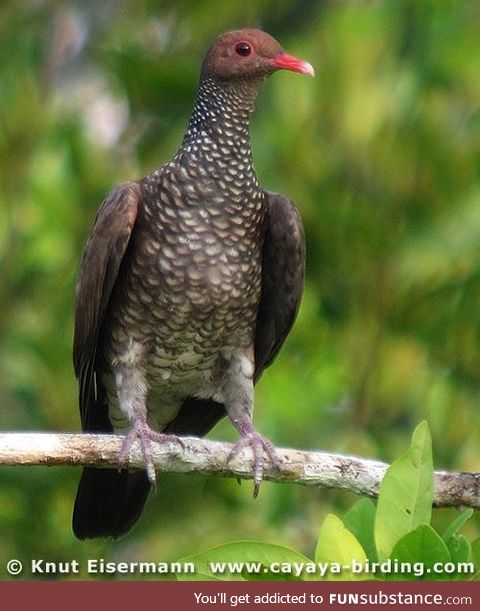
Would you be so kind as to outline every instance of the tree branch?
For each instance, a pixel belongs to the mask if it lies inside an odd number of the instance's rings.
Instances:
[[[119,454],[124,437],[111,435],[27,433],[0,433],[0,465],[92,466],[106,468],[117,468]],[[382,462],[329,453],[277,448],[281,466],[277,470],[266,459],[264,480],[346,490],[361,495],[377,497],[380,483],[388,466]],[[230,443],[188,437],[182,439],[184,447],[177,443],[153,444],[153,458],[156,468],[160,472],[189,473],[246,479],[252,479],[251,454],[247,450],[226,465],[227,458],[232,448]],[[435,505],[439,507],[466,506],[480,509],[480,473],[437,471],[435,475]],[[143,457],[138,444],[134,444],[130,456],[130,467],[143,468]]]

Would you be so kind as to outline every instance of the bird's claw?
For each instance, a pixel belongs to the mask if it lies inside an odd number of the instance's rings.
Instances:
[[[259,491],[260,485],[263,479],[264,465],[264,454],[266,454],[275,468],[279,468],[280,460],[276,451],[272,443],[266,438],[257,432],[253,431],[244,435],[233,447],[227,458],[227,464],[234,458],[240,454],[246,447],[250,447],[253,455],[253,474],[254,488],[253,497],[257,498]]]
[[[123,443],[119,456],[119,462],[122,468],[128,465],[130,452],[134,442],[138,439],[140,443],[142,452],[145,462],[148,478],[152,484],[156,484],[156,476],[155,467],[152,454],[152,442],[160,443],[173,442],[179,443],[182,448],[186,446],[178,436],[171,434],[165,434],[152,430],[144,419],[136,418],[131,429],[127,434]]]

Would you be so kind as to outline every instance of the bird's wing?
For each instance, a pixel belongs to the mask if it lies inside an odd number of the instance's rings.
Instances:
[[[74,367],[79,386],[79,400],[82,425],[84,429],[93,414],[89,414],[96,400],[95,375],[95,364],[97,345],[104,316],[134,227],[141,198],[141,189],[137,182],[128,182],[116,188],[103,202],[96,216],[94,225],[85,248],[79,272],[76,290],[75,319],[73,350]]]
[[[305,260],[305,238],[301,217],[293,201],[282,194],[267,192],[267,207],[265,223],[265,232],[262,262],[262,290],[257,319],[255,338],[255,380],[257,380],[265,368],[269,366],[276,356],[293,324],[299,307],[303,291]]]

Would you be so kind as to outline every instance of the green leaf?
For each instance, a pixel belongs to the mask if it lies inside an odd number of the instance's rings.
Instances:
[[[471,543],[471,557],[473,562],[475,566],[475,575],[473,576],[473,580],[478,581],[480,580],[480,537],[476,539]]]
[[[467,562],[471,561],[471,545],[463,535],[457,535],[452,537],[451,537],[445,542],[450,553],[452,561],[456,563],[463,562]]]
[[[375,545],[374,534],[375,517],[376,507],[370,498],[362,498],[355,503],[348,512],[343,515],[342,520],[347,529],[354,534],[362,546],[371,562],[377,561],[377,553]]]
[[[182,558],[179,562],[192,562],[196,568],[196,573],[177,574],[178,581],[266,581],[300,581],[308,579],[308,575],[316,572],[316,568],[312,560],[290,548],[258,541],[236,541],[215,547],[196,555]]]
[[[471,517],[475,511],[471,508],[468,508],[460,513],[451,523],[444,532],[443,537],[444,541],[446,541],[455,535]]]
[[[367,560],[367,557],[363,548],[358,540],[345,526],[341,519],[333,514],[329,514],[325,519],[321,528],[315,554],[315,559],[316,563],[320,563],[324,566],[329,566],[329,570],[325,576],[326,579],[339,580],[355,580],[369,578],[363,571],[355,573],[348,568],[354,566],[364,566]]]
[[[389,467],[380,486],[375,522],[375,539],[378,556],[380,561],[389,557],[393,548],[400,538],[416,528],[419,524],[429,524],[431,517],[433,494],[433,467],[431,441],[431,436],[426,422],[422,422],[415,430],[409,450]]]
[[[450,574],[435,571],[434,567],[437,563],[444,564],[451,561],[450,553],[444,541],[429,524],[421,524],[412,531],[403,536],[396,544],[393,549],[390,558],[392,562],[392,572],[385,577],[389,580],[399,581],[426,580],[452,579]]]

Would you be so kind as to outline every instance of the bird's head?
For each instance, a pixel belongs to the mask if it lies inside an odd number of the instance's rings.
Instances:
[[[212,77],[219,80],[258,80],[268,76],[275,71],[283,69],[314,76],[314,70],[311,64],[286,53],[280,44],[271,35],[256,29],[241,29],[224,33],[215,40],[208,51],[203,64],[203,72]]]

